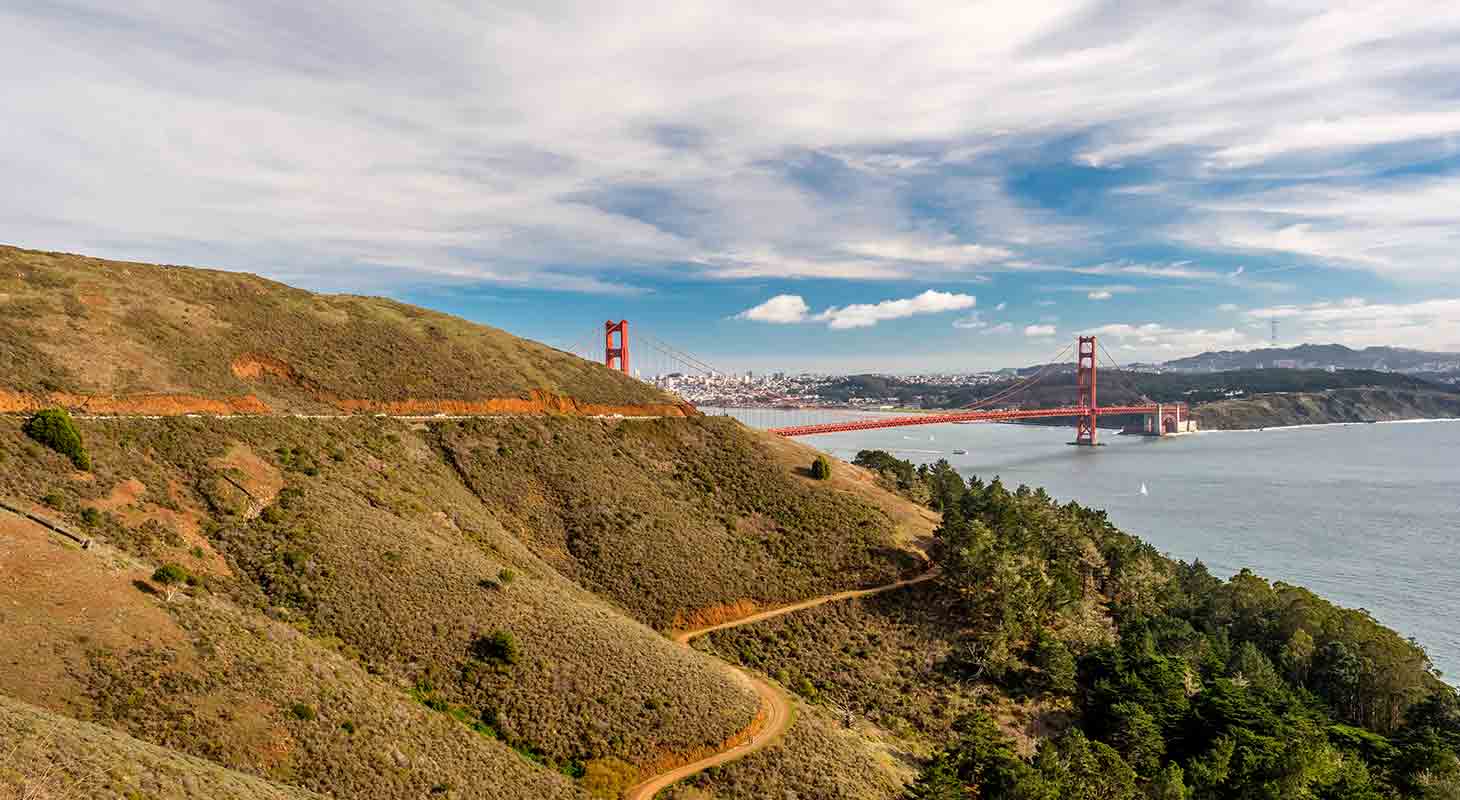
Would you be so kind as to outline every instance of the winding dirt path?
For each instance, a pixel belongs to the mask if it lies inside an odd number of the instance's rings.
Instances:
[[[709,768],[742,758],[770,746],[789,728],[793,718],[793,706],[790,697],[780,688],[747,671],[726,663],[726,668],[731,670],[753,687],[759,696],[765,713],[765,721],[760,731],[748,741],[699,760],[651,777],[629,789],[623,796],[623,800],[651,800],[660,791],[685,778]],[[930,580],[938,576],[939,571],[935,568],[916,577],[877,587],[848,591],[822,596],[756,613],[740,619],[700,628],[677,632],[672,637],[675,642],[687,647],[691,640],[716,631],[751,624],[824,604],[874,595]]]

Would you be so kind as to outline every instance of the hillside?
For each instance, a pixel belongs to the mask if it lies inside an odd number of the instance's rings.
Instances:
[[[719,660],[674,643],[663,632],[813,595],[887,582],[925,567],[920,551],[938,517],[877,485],[867,472],[841,464],[833,481],[813,481],[805,473],[814,451],[723,419],[703,417],[623,375],[495,330],[377,299],[320,297],[247,276],[10,251],[3,305],[34,313],[4,316],[0,350],[19,370],[0,380],[14,412],[44,403],[110,413],[74,419],[86,468],[25,434],[26,413],[0,414],[0,501],[35,518],[0,510],[0,697],[6,698],[0,740],[24,742],[23,767],[82,722],[107,730],[97,760],[162,757],[189,787],[211,785],[189,765],[206,763],[230,781],[268,781],[282,796],[554,798],[613,797],[634,781],[756,738],[766,719],[754,688]],[[471,420],[403,419],[340,411],[493,411]],[[288,364],[288,370],[236,373],[240,350]],[[150,327],[143,302],[208,324]],[[354,351],[363,336],[394,354],[386,365]],[[614,408],[663,413],[654,419],[588,418]],[[191,796],[157,777],[151,796]],[[884,769],[859,749],[865,770]],[[533,396],[573,399],[535,406]]]
[[[1165,362],[1161,365],[1169,370],[1188,371],[1223,371],[1271,368],[1277,363],[1291,362],[1302,368],[1328,368],[1362,370],[1450,372],[1460,370],[1460,353],[1433,352],[1394,347],[1371,346],[1357,350],[1337,344],[1303,344],[1285,348],[1263,348],[1245,351],[1214,351]]]
[[[1317,392],[1261,394],[1239,399],[1216,401],[1195,406],[1192,413],[1203,429],[1247,429],[1293,425],[1450,418],[1460,417],[1460,394],[1451,392],[1376,388],[1354,388]]]
[[[314,294],[248,274],[113,261],[0,246],[0,411],[24,411],[55,404],[97,413],[311,413],[378,412],[405,414],[559,411],[565,412],[679,415],[691,412],[652,387],[572,355],[451,316],[380,298]]]
[[[223,769],[212,763],[142,742],[100,726],[79,722],[0,696],[0,731],[6,732],[6,739],[0,742],[0,798],[26,800],[115,796],[142,796],[164,800],[305,800],[321,796]]]
[[[1200,563],[1177,563],[1110,524],[1104,512],[1054,500],[1041,490],[957,477],[941,464],[921,471],[880,451],[866,451],[859,462],[883,465],[889,486],[911,475],[910,493],[933,497],[947,512],[932,551],[941,571],[936,579],[902,591],[817,608],[711,634],[696,646],[779,679],[812,711],[797,720],[802,736],[690,781],[670,795],[678,800],[726,797],[906,798],[910,800],[1057,798],[1433,798],[1453,796],[1460,784],[1460,701],[1454,689],[1440,682],[1422,648],[1360,610],[1342,609],[1297,586],[1267,581],[1247,569],[1223,581]],[[894,794],[859,768],[866,760],[830,761],[827,752],[853,753],[893,741],[920,769],[912,786]],[[807,741],[856,743],[807,751]]]

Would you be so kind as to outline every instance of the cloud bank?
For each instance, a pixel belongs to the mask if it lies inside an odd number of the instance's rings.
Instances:
[[[1117,257],[1145,245],[1275,257],[1406,280],[1455,280],[1460,208],[1454,149],[1460,130],[1452,89],[1460,75],[1460,4],[1410,0],[1379,4],[1151,4],[1138,14],[1083,0],[892,5],[699,3],[645,16],[641,4],[617,2],[463,4],[439,0],[414,3],[406,25],[396,4],[364,1],[253,5],[200,0],[157,13],[148,6],[81,0],[62,4],[10,4],[0,10],[0,88],[7,120],[0,132],[0,171],[27,191],[0,194],[0,226],[13,241],[120,256],[244,267],[321,282],[476,281],[587,292],[620,292],[667,277],[734,280],[752,277],[931,280]],[[1129,266],[1124,275],[1209,281],[1204,271]]]

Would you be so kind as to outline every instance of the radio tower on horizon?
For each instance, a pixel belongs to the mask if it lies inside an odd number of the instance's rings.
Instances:
[[[1278,335],[1278,321],[1275,317],[1270,320],[1271,328],[1271,345],[1276,348]]]

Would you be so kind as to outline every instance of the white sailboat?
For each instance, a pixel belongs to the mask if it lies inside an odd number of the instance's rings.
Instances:
[[[1146,497],[1149,493],[1146,484],[1142,482],[1139,490],[1139,494]]]

